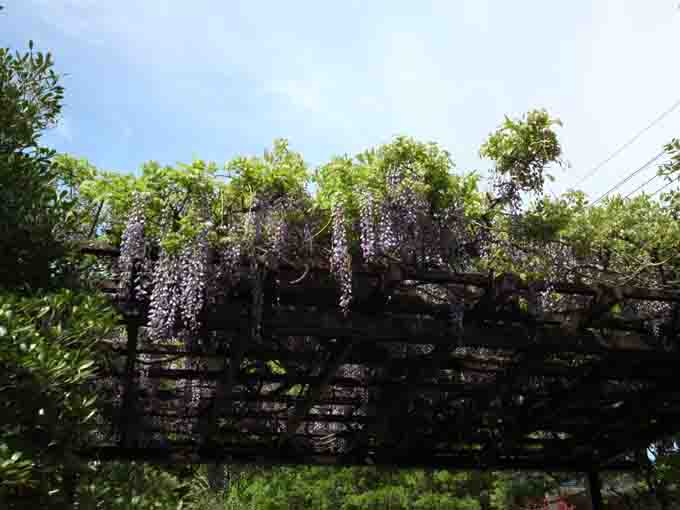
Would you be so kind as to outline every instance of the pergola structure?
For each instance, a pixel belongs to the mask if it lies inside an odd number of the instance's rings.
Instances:
[[[364,267],[353,270],[355,298],[349,315],[337,309],[337,285],[326,267],[259,269],[257,277],[243,278],[223,301],[209,304],[201,318],[202,328],[189,343],[150,341],[145,333],[146,307],[133,296],[116,302],[124,317],[127,339],[113,344],[111,370],[102,374],[101,387],[112,398],[108,423],[102,424],[103,433],[82,453],[100,459],[130,459],[153,462],[248,462],[282,464],[375,465],[461,469],[516,469],[589,472],[592,492],[598,493],[597,471],[634,468],[631,452],[680,429],[680,354],[675,347],[680,292],[628,287],[612,288],[571,283],[555,284],[552,291],[566,297],[572,308],[563,314],[545,312],[535,305],[535,294],[545,288],[540,282],[527,285],[517,276],[438,272],[415,273],[397,265],[379,273]],[[465,312],[452,318],[449,307],[427,291],[434,285],[460,297]],[[642,309],[649,302],[665,303],[672,318],[659,326],[650,314],[619,311]],[[115,249],[88,249],[99,256],[116,256]]]

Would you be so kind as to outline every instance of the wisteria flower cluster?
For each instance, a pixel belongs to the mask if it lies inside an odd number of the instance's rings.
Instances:
[[[120,255],[118,260],[119,268],[119,280],[122,288],[121,289],[124,296],[129,296],[133,290],[139,290],[144,292],[144,287],[141,285],[142,279],[140,263],[145,259],[145,223],[146,219],[144,207],[144,202],[141,195],[137,194],[133,197],[132,208],[122,235],[120,251]],[[133,282],[133,273],[135,277]]]
[[[207,275],[209,270],[209,248],[206,228],[201,232],[193,243],[189,243],[178,253],[170,253],[166,250],[162,250],[154,270],[153,279],[154,283],[150,301],[149,322],[152,337],[159,340],[173,337],[178,319],[180,319],[185,328],[191,331],[196,331],[200,326],[199,317],[205,303]]]
[[[384,201],[380,206],[378,222],[378,245],[380,254],[389,255],[398,257],[399,237],[397,229],[398,227],[399,216],[393,204]]]
[[[175,321],[179,310],[180,298],[178,291],[181,274],[181,262],[179,256],[162,250],[155,267],[153,277],[154,284],[150,299],[149,312],[149,321],[150,335],[153,339],[160,340],[173,337],[175,330]]]
[[[239,275],[239,269],[241,258],[241,248],[238,244],[230,243],[222,248],[218,255],[218,260],[214,280],[217,284],[222,283],[226,283],[229,285],[233,285],[237,282]]]
[[[352,298],[352,283],[351,260],[347,236],[343,207],[336,203],[332,212],[332,240],[331,269],[334,273],[338,282],[339,282],[341,295],[340,300],[340,307],[343,312],[347,314]]]
[[[272,257],[272,262],[275,263],[279,261],[283,256],[285,258],[288,239],[288,225],[286,221],[284,207],[270,215],[271,231],[270,237],[271,239],[271,246],[270,250]]]
[[[376,235],[376,229],[374,199],[372,194],[369,192],[362,195],[360,215],[360,232],[362,255],[366,262],[373,262],[377,254]]]
[[[185,246],[180,255],[181,277],[179,289],[179,300],[181,316],[186,327],[192,331],[196,331],[199,326],[198,317],[203,307],[204,303],[209,260],[209,247],[207,237],[207,226],[199,235],[195,242]]]

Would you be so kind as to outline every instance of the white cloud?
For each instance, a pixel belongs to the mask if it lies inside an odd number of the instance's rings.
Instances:
[[[47,23],[83,44],[98,43],[128,63],[128,79],[153,83],[155,107],[197,118],[228,118],[235,123],[249,122],[249,132],[272,132],[256,123],[280,121],[276,129],[291,130],[301,152],[317,147],[320,131],[327,141],[323,149],[327,154],[350,151],[384,141],[394,134],[405,133],[440,142],[452,150],[463,171],[480,166],[476,153],[485,136],[497,126],[504,114],[519,114],[532,107],[545,107],[565,121],[560,131],[567,157],[575,167],[552,188],[561,191],[677,99],[680,72],[674,64],[680,41],[680,13],[671,2],[638,2],[631,0],[514,3],[485,0],[458,2],[344,2],[339,4],[239,2],[222,3],[199,0],[186,4],[162,1],[30,0],[34,11]],[[595,192],[603,190],[674,134],[680,134],[680,113],[653,130],[586,184]],[[216,96],[221,87],[229,90],[229,101]],[[234,109],[247,119],[232,116]]]

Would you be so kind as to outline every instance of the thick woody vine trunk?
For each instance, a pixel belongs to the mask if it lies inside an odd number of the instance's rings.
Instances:
[[[63,474],[63,488],[65,505],[67,509],[77,509],[78,507],[77,493],[78,485],[78,476],[74,469],[65,468]]]
[[[226,464],[209,464],[207,470],[208,468],[208,481],[210,489],[213,493],[218,493],[226,491],[228,487],[227,483],[226,470]]]

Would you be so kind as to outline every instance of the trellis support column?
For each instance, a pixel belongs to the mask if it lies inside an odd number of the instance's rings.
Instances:
[[[135,322],[129,322],[126,326],[127,340],[127,345],[125,375],[125,383],[123,397],[123,405],[121,425],[121,445],[124,447],[130,447],[134,437],[133,412],[136,393],[135,382],[135,363],[137,354],[139,325]]]
[[[591,500],[592,510],[602,510],[604,509],[601,490],[601,482],[598,471],[588,471],[588,490]]]
[[[216,493],[221,493],[227,489],[227,479],[225,470],[226,464],[222,463],[211,463],[207,466],[209,486],[210,490]]]
[[[340,344],[337,350],[333,353],[319,376],[318,381],[308,389],[305,399],[297,404],[287,422],[286,431],[281,437],[279,441],[280,446],[285,445],[294,435],[307,414],[319,399],[321,395],[328,387],[332,379],[342,364],[345,363],[352,349],[356,343],[356,338],[342,338],[337,340]]]

